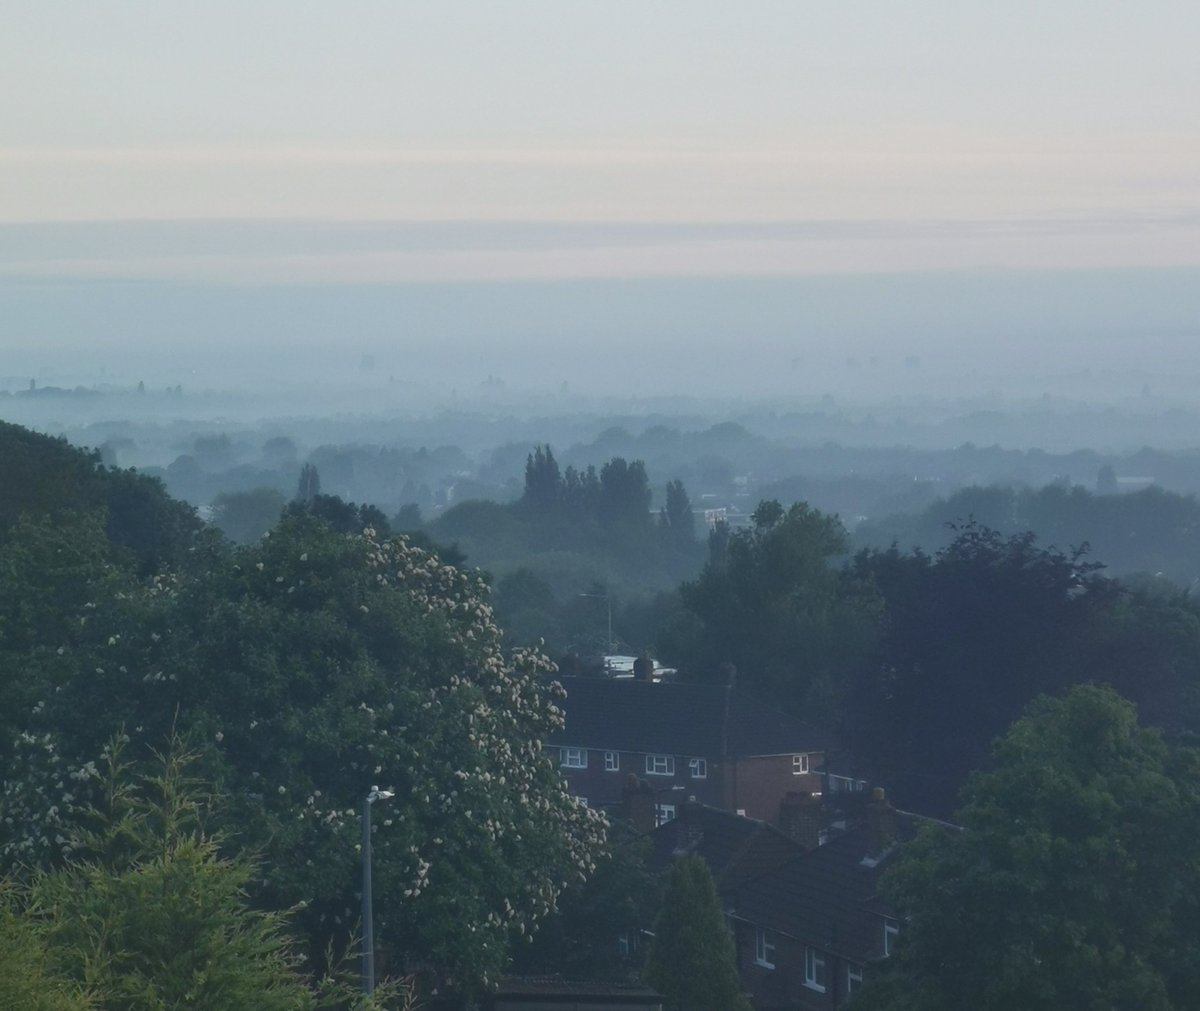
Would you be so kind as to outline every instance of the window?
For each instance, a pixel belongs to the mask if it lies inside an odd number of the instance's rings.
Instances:
[[[619,771],[619,753],[612,751],[605,751],[605,770],[610,772],[613,771]]]
[[[896,939],[899,933],[899,925],[898,921],[891,919],[885,919],[884,924],[883,949],[885,957],[890,956],[894,950]]]
[[[675,771],[675,767],[674,756],[668,755],[656,755],[648,754],[646,757],[645,769],[647,774],[654,775],[674,775]]]
[[[824,993],[826,989],[826,961],[823,953],[811,947],[805,947],[805,986]]]
[[[793,775],[807,774],[810,770],[809,755],[806,753],[802,754],[796,754],[792,756],[792,769]]]
[[[574,799],[581,806],[585,808],[589,806],[587,797],[583,796],[576,795]]]
[[[768,939],[767,931],[763,928],[757,926],[755,938],[755,963],[766,968],[774,968],[775,945]]]
[[[662,826],[675,819],[676,805],[661,803],[656,805],[656,826]]]
[[[618,952],[621,956],[629,956],[631,951],[630,934],[629,930],[621,930],[618,934],[617,942]]]
[[[702,758],[691,758],[688,764],[691,778],[698,779],[703,779],[707,777],[707,766],[706,759]]]
[[[855,994],[863,985],[863,966],[852,963],[847,963],[846,990],[847,995]]]
[[[587,768],[587,753],[586,749],[567,747],[561,748],[561,766],[568,768],[573,768],[582,769]]]

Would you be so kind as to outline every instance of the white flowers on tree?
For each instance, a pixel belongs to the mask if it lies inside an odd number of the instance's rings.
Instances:
[[[316,946],[354,926],[344,908],[357,908],[357,847],[361,801],[375,782],[396,792],[380,806],[373,825],[375,925],[383,965],[432,965],[467,986],[501,970],[509,944],[533,932],[567,883],[587,878],[605,844],[604,816],[575,802],[541,743],[562,721],[561,693],[548,658],[531,649],[505,656],[482,578],[449,566],[402,538],[336,534],[310,517],[293,517],[253,548],[213,551],[190,570],[128,588],[90,613],[97,629],[82,631],[55,660],[59,688],[30,719],[30,749],[55,757],[17,763],[0,802],[0,846],[6,863],[61,857],[73,810],[86,801],[86,782],[70,778],[97,760],[106,738],[121,727],[140,727],[131,747],[161,745],[174,724],[202,754],[202,773],[224,793],[237,843],[262,850],[265,880],[259,900],[285,908],[304,903],[300,916]],[[77,799],[65,804],[52,789],[60,780]],[[103,653],[106,676],[90,673]]]

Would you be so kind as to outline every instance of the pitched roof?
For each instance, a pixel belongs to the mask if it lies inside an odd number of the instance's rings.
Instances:
[[[830,738],[825,733],[740,690],[726,686],[670,682],[651,682],[578,677],[559,678],[567,693],[565,728],[551,735],[551,744],[643,753],[664,753],[702,757],[743,757],[826,750]]]
[[[651,835],[653,849],[651,865],[658,870],[666,869],[677,857],[686,854],[699,856],[706,862],[722,895],[731,894],[741,883],[781,866],[801,852],[801,846],[774,827],[764,822],[692,801],[681,806],[676,818],[656,829]]]
[[[878,895],[878,879],[897,851],[895,845],[878,859],[873,858],[872,835],[860,826],[832,835],[827,843],[747,882],[737,889],[736,917],[795,938],[854,961],[863,962],[879,951],[881,918],[893,914],[887,902]],[[932,820],[894,810],[896,836],[901,842],[912,837],[920,823]]]

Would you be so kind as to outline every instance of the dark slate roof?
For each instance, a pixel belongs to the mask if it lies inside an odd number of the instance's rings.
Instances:
[[[551,735],[551,744],[609,750],[716,758],[772,755],[827,750],[830,738],[825,733],[740,690],[724,686],[668,682],[663,683],[564,676],[559,679],[566,690],[566,728]]]
[[[686,854],[700,856],[706,862],[722,895],[731,894],[742,883],[782,866],[803,850],[797,843],[768,823],[695,802],[690,802],[681,806],[677,817],[650,834],[653,845],[652,866],[657,870],[664,870],[678,857]]]
[[[895,844],[881,856],[872,853],[871,836],[861,828],[833,834],[827,843],[741,885],[736,896],[736,917],[862,963],[878,952],[881,938],[881,917],[894,915],[888,904],[878,894],[878,879],[898,851]],[[919,823],[928,820],[896,810],[894,823],[899,843],[913,836]]]

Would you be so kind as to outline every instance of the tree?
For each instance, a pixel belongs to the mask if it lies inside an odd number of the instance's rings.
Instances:
[[[600,471],[599,480],[598,518],[606,526],[617,529],[634,530],[647,526],[650,520],[649,508],[651,496],[647,475],[643,461],[637,460],[629,462],[620,457],[614,457],[604,464]]]
[[[691,503],[682,481],[677,479],[667,482],[665,506],[660,516],[660,522],[667,535],[668,544],[680,551],[689,551],[695,546],[695,523]]]
[[[654,937],[647,955],[646,980],[664,995],[672,1011],[749,1011],[750,1006],[742,992],[733,947],[711,874],[703,860],[695,856],[687,856],[675,861],[670,871],[661,912],[655,924]]]
[[[557,912],[533,938],[532,944],[515,949],[513,970],[520,974],[559,974],[567,978],[627,982],[639,977],[647,950],[640,944],[642,934],[653,921],[661,903],[662,879],[650,869],[651,847],[649,838],[636,832],[627,821],[617,819],[610,827],[610,850],[598,862],[595,874],[582,884],[573,884],[561,896]]]
[[[90,995],[80,986],[51,967],[51,956],[43,924],[24,914],[14,885],[0,883],[0,1007],[28,1011],[89,1011],[97,1006]]]
[[[558,464],[549,445],[538,445],[527,459],[525,473],[525,485],[522,501],[528,508],[537,513],[548,513],[553,511],[561,501],[562,481]]]
[[[846,545],[842,523],[799,502],[785,511],[778,502],[766,501],[755,510],[752,528],[735,531],[710,544],[713,555],[698,579],[680,587],[684,604],[702,623],[702,634],[679,659],[691,675],[711,680],[720,678],[726,665],[732,664],[744,682],[793,711],[832,719],[835,693],[871,642],[876,603],[868,582],[842,572],[833,564]]]
[[[958,816],[962,832],[931,829],[904,850],[885,879],[885,892],[904,914],[898,954],[888,963],[884,977],[861,995],[863,1009],[940,1011],[968,1007],[986,1011],[1056,1011],[1063,1008],[1171,1011],[1200,1006],[1200,757],[1194,749],[1168,746],[1156,731],[1138,727],[1136,709],[1110,689],[1083,685],[1059,697],[1040,697],[995,747],[995,770],[972,778]]]
[[[256,868],[244,858],[220,856],[219,841],[201,828],[208,806],[196,785],[185,776],[189,759],[176,741],[171,752],[161,757],[159,772],[137,783],[131,781],[119,738],[108,752],[103,811],[96,811],[92,829],[73,840],[76,857],[66,868],[36,876],[28,888],[28,915],[43,922],[51,961],[60,973],[97,998],[99,1007],[137,1011],[153,1011],[173,1005],[220,1011],[233,1007],[277,1008],[281,1011],[318,1007],[318,993],[310,988],[279,915],[253,910],[245,894]],[[330,984],[326,995],[344,1001],[353,992]]]
[[[307,903],[297,920],[319,952],[330,939],[345,942],[357,917],[359,808],[372,784],[393,787],[397,795],[376,812],[376,927],[382,956],[434,965],[466,990],[497,974],[510,943],[538,927],[567,883],[586,879],[604,845],[604,818],[576,804],[541,743],[563,719],[547,658],[531,650],[505,656],[481,577],[454,569],[402,538],[383,540],[372,530],[344,535],[308,514],[290,515],[262,542],[233,552],[215,542],[194,556],[194,567],[84,604],[66,617],[76,636],[33,686],[0,800],[0,854],[10,866],[18,861],[52,864],[64,858],[55,840],[95,795],[95,766],[109,734],[124,725],[135,749],[165,738],[173,724],[195,737],[201,771],[228,799],[217,822],[264,856],[253,897],[270,909]]]
[[[1103,630],[1118,590],[1080,550],[1069,554],[1039,545],[1031,533],[1007,537],[972,522],[959,529],[953,543],[933,558],[921,553],[877,552],[857,555],[852,571],[876,586],[886,605],[878,655],[863,667],[846,712],[851,744],[887,782],[899,802],[926,813],[949,817],[957,794],[971,770],[981,768],[988,759],[989,742],[1003,732],[1038,693],[1061,691],[1078,680],[1080,670],[1092,671],[1091,652],[1108,634]]]
[[[320,494],[321,484],[319,474],[316,466],[310,463],[305,463],[301,469],[296,495],[294,501],[298,503],[306,504],[311,503],[316,496]]]

